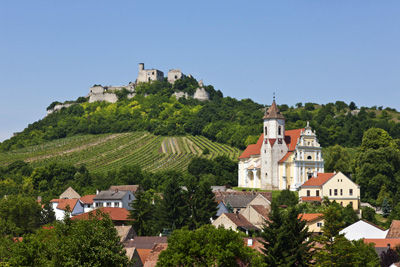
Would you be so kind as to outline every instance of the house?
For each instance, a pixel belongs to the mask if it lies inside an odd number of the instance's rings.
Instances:
[[[86,195],[82,197],[79,199],[82,204],[84,207],[84,213],[88,212],[94,209],[94,203],[93,198],[97,195],[93,194],[91,195]]]
[[[356,222],[343,229],[339,232],[339,234],[343,234],[348,240],[371,239],[382,239],[386,238],[387,235],[389,230],[385,230],[382,228],[376,225],[365,220],[360,220]]]
[[[100,211],[106,214],[108,214],[111,219],[116,226],[125,225],[129,224],[134,220],[129,218],[130,213],[127,209],[123,208],[106,207],[103,207],[96,209],[89,212],[83,213],[72,217],[71,220],[88,220],[91,216],[95,216],[96,215],[98,211]]]
[[[110,186],[109,190],[113,191],[117,190],[122,191],[130,191],[134,194],[136,194],[137,191],[140,190],[140,186],[138,185],[112,185],[114,186]]]
[[[400,238],[400,220],[393,220],[386,236],[386,238]]]
[[[132,240],[130,240],[124,243],[125,249],[129,249],[134,248],[136,249],[139,255],[140,259],[143,264],[145,264],[156,245],[161,244],[167,244],[167,237],[151,236],[137,236]]]
[[[72,216],[83,213],[84,212],[84,208],[82,203],[77,198],[73,199],[70,199],[65,198],[61,199],[53,199],[50,201],[51,205],[51,207],[54,211],[56,220],[63,220],[65,216],[66,211],[69,210],[71,216]]]
[[[268,216],[270,211],[270,206],[258,205],[253,205],[249,204],[245,209],[240,212],[240,214],[244,216],[248,221],[256,227],[261,230],[264,226],[266,220],[268,220]]]
[[[162,251],[167,249],[168,245],[167,243],[157,243],[159,244],[155,244],[146,260],[145,264],[144,262],[144,267],[155,267],[157,264],[159,256]]]
[[[302,220],[302,221],[306,221],[306,226],[308,227],[308,231],[317,234],[321,234],[322,232],[322,228],[324,224],[323,214],[321,213],[304,213],[298,215],[298,218]]]
[[[135,198],[134,194],[130,191],[121,191],[117,189],[115,190],[110,190],[100,191],[93,199],[95,209],[96,208],[102,207],[106,207],[123,208],[128,210],[132,210],[132,208],[130,204]]]
[[[81,197],[72,187],[68,187],[59,197],[59,199],[79,199]]]
[[[237,212],[235,213],[225,213],[220,216],[211,224],[215,226],[215,227],[219,227],[221,226],[225,228],[226,229],[231,229],[235,231],[241,231],[246,232],[254,230],[255,231],[259,230],[257,227],[252,224],[242,215]]]
[[[335,201],[344,206],[351,205],[354,210],[358,211],[360,206],[360,187],[356,184],[349,178],[341,172],[336,173],[317,173],[303,184],[300,188],[299,193],[299,197],[302,202],[313,201],[321,201],[323,197],[327,197],[331,201]]]
[[[215,200],[219,203],[222,201],[227,208],[232,208],[233,212],[239,211],[246,208],[249,204],[260,205],[270,206],[272,198],[272,194],[271,192],[237,191],[232,190],[224,192],[218,191],[214,191],[215,196]]]
[[[132,239],[136,236],[136,234],[132,226],[130,225],[119,225],[114,227],[117,231],[118,235],[120,238],[120,242],[123,243]]]
[[[394,249],[396,246],[400,246],[400,238],[393,238],[373,239],[369,239],[365,238],[367,239],[363,239],[364,243],[368,244],[370,243],[374,244],[375,250],[378,255],[379,257],[383,251],[384,252],[385,252],[390,248]]]
[[[295,190],[310,178],[314,172],[324,172],[324,161],[322,157],[322,149],[318,141],[315,131],[313,131],[308,122],[305,128],[290,130],[285,130],[285,118],[278,108],[274,99],[271,105],[265,113],[263,119],[263,132],[260,136],[256,144],[250,144],[239,157],[238,170],[238,186],[248,188],[273,189],[288,189]]]

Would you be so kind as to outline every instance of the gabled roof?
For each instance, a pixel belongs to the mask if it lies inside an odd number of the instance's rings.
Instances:
[[[281,162],[285,161],[289,156],[291,152],[295,150],[298,140],[300,137],[302,131],[304,131],[304,128],[299,128],[301,129],[287,130],[285,132],[285,142],[288,147],[289,152],[279,161]],[[253,155],[259,155],[260,153],[264,137],[264,134],[261,134],[256,144],[252,144],[248,145],[244,152],[240,155],[239,159],[248,158]],[[274,142],[270,142],[272,146],[275,141]]]
[[[311,178],[304,183],[301,187],[318,187],[323,185],[324,184],[334,176],[337,174],[335,173],[318,173],[316,178],[314,177]]]
[[[88,220],[90,216],[91,215],[95,216],[98,211],[100,211],[109,215],[112,221],[132,221],[132,219],[129,219],[129,214],[130,214],[128,210],[124,208],[108,207],[102,207],[97,209],[96,209],[89,212],[83,213],[72,217],[71,219],[74,220]]]
[[[243,208],[247,206],[256,196],[257,195],[250,195],[252,194],[246,195],[242,195],[236,194],[238,195],[228,195],[224,198],[224,202],[227,206],[228,202],[232,208]]]
[[[389,229],[389,233],[388,231],[386,238],[400,238],[400,220],[393,220]]]
[[[115,186],[110,186],[109,190],[112,191],[118,190],[121,191],[130,191],[134,193],[139,189],[139,185],[119,185]]]
[[[266,199],[271,202],[272,200],[272,193],[270,192],[265,192],[245,191],[240,191],[228,190],[230,191],[223,192],[219,191],[215,191],[213,192],[215,196],[215,201],[218,203],[222,201],[226,204],[228,200],[229,200],[236,197],[237,196],[252,196],[247,198],[252,198],[248,203],[243,206],[242,207],[248,206],[247,205],[247,204],[259,195],[261,195]],[[239,204],[242,205],[244,204]]]
[[[119,200],[123,198],[128,192],[128,191],[110,190],[104,190],[106,191],[101,191],[92,199],[95,200]]]
[[[86,195],[80,198],[80,201],[84,204],[93,204],[93,199],[96,195],[94,194],[92,195]]]
[[[163,236],[162,237],[158,236],[137,236],[132,240],[128,241],[125,245],[125,247],[135,247],[139,249],[151,249],[153,248],[155,244],[166,243],[167,243],[167,237]]]
[[[265,113],[263,119],[285,119],[284,117],[279,110],[276,104],[275,100],[273,100],[272,104]]]
[[[78,201],[78,199],[53,199],[49,202],[55,203],[59,203],[58,204],[56,208],[64,211],[68,208],[66,207],[69,206],[71,212],[73,210]]]
[[[258,230],[258,228],[249,222],[243,215],[236,213],[225,213],[221,215],[221,216],[225,215],[228,219],[232,221],[236,226],[242,228],[246,230]]]
[[[78,198],[82,197],[71,187],[69,187],[58,197],[61,199],[69,199]]]
[[[302,213],[304,214],[300,214],[299,213],[298,218],[304,221],[311,222],[320,218],[324,216],[323,215],[322,213]]]
[[[267,219],[269,214],[269,211],[265,206],[261,205],[252,205],[249,207],[251,207],[259,214],[264,218]]]
[[[158,261],[158,258],[160,254],[163,250],[167,249],[168,245],[167,243],[158,243],[160,244],[155,244],[146,260],[145,264],[144,262],[144,267],[155,267]]]

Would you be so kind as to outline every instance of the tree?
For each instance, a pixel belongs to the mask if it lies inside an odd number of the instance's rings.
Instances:
[[[130,216],[133,220],[133,226],[138,236],[148,236],[156,234],[156,230],[154,226],[156,225],[155,218],[155,213],[156,209],[153,203],[155,196],[153,191],[139,191],[135,196],[135,200],[131,204],[132,208],[133,208],[130,212]]]
[[[351,204],[348,204],[342,211],[344,225],[345,227],[350,225],[358,221],[359,219]]]
[[[287,189],[281,191],[274,201],[278,206],[282,205],[291,206],[295,206],[297,203],[298,205],[298,199],[297,194]]]
[[[366,220],[375,224],[377,223],[377,221],[375,217],[375,210],[373,208],[367,207],[363,207],[362,210],[362,218]]]
[[[97,210],[95,215],[89,217],[89,220],[82,220],[72,221],[68,219],[64,222],[56,222],[53,228],[47,229],[41,229],[33,234],[25,236],[22,242],[17,242],[9,261],[12,266],[128,266],[128,261],[123,246],[120,241],[111,219],[105,214]]]
[[[254,251],[252,248],[246,247],[239,233],[222,228],[216,228],[210,225],[205,225],[193,231],[187,229],[175,230],[168,240],[168,248],[160,253],[157,266],[167,267],[168,266],[238,266],[240,262],[242,266],[263,266],[260,254]]]
[[[263,239],[263,248],[265,263],[269,266],[307,266],[312,255],[311,252],[311,243],[310,239],[311,235],[308,231],[308,227],[306,226],[306,222],[299,218],[299,213],[296,207],[290,207],[286,210],[282,210],[273,202],[271,207],[271,211],[262,233],[261,236]]]
[[[41,207],[38,203],[35,198],[27,197],[18,195],[12,196],[13,195],[0,199],[0,218],[3,218],[15,226],[15,234],[20,235],[33,232],[41,225],[42,211]]]
[[[391,208],[389,203],[387,199],[388,198],[384,198],[382,205],[383,218],[384,216],[385,218],[388,217],[391,211]]]
[[[181,187],[175,179],[170,179],[172,180],[167,181],[166,187],[163,193],[163,198],[161,202],[160,215],[161,224],[166,228],[173,229],[171,230],[182,228],[186,223],[188,218],[189,212],[186,204],[185,197]]]
[[[346,175],[350,174],[351,170],[350,166],[351,160],[350,153],[349,155],[348,150],[339,145],[335,145],[335,146],[324,149],[324,154],[325,170],[328,172],[332,172],[336,171],[337,172],[341,171],[342,172]]]
[[[357,106],[356,105],[352,100],[349,105],[349,109],[352,110],[358,109],[357,108]]]
[[[190,214],[188,221],[189,229],[196,229],[202,225],[210,223],[210,219],[216,216],[217,208],[217,204],[215,201],[215,196],[208,181],[199,181],[195,176],[189,176],[186,183],[187,190],[186,193],[186,199]]]
[[[382,267],[388,267],[397,262],[400,260],[400,258],[396,251],[390,248],[386,251],[383,251],[380,256],[380,263]]]

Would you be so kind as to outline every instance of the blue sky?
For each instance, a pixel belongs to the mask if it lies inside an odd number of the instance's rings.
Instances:
[[[341,100],[347,102],[354,101],[359,106],[389,106],[400,110],[400,1],[337,0],[333,1],[300,0],[286,1],[119,1],[82,0],[58,1],[23,1],[1,0],[0,8],[0,141],[8,138],[14,132],[23,130],[27,125],[43,117],[47,106],[53,101],[70,100],[87,94],[90,86],[96,83],[107,85],[121,85],[136,80],[138,62],[144,62],[146,67],[157,68],[165,72],[175,67],[221,90],[225,95],[241,99],[250,98],[259,103],[269,104],[275,90],[278,103],[293,105],[298,102],[310,102],[325,103]]]

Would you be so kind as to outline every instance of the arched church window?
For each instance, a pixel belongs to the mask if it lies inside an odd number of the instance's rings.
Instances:
[[[282,132],[281,127],[282,126],[279,126],[278,129],[278,135],[281,135],[281,130]]]
[[[310,156],[308,156],[307,159],[310,160],[313,158]]]
[[[267,127],[265,126],[264,132],[265,130],[265,135],[267,135]]]

